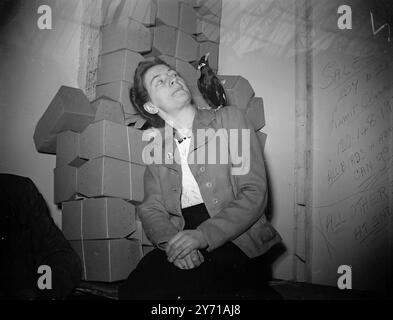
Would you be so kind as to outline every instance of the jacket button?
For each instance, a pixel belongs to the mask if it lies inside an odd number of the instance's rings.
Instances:
[[[205,172],[205,167],[203,166],[201,166],[200,169],[201,172]]]
[[[206,185],[209,189],[210,188],[212,187],[212,183],[211,182],[207,182]]]
[[[216,198],[212,200],[214,204],[217,204],[219,202],[218,199],[216,199]]]

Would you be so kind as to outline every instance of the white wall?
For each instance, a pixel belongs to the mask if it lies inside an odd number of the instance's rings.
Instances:
[[[12,173],[29,177],[33,180],[43,195],[57,224],[61,226],[61,215],[53,201],[53,169],[55,165],[55,156],[37,153],[32,139],[36,124],[48,106],[51,100],[61,85],[78,87],[79,50],[80,51],[82,1],[74,0],[51,0],[44,3],[51,6],[53,15],[52,22],[53,30],[40,30],[37,26],[37,9],[43,1],[15,1],[20,4],[16,10],[17,14],[8,25],[0,30],[0,81],[1,85],[0,106],[0,172]]]
[[[265,158],[267,163],[271,184],[271,188],[273,212],[273,224],[283,238],[287,251],[275,262],[273,277],[281,279],[292,279],[293,232],[294,220],[294,157],[295,143],[294,137],[295,129],[295,77],[294,44],[295,24],[294,3],[289,1],[257,0],[223,0],[223,7],[221,25],[221,38],[219,58],[219,74],[230,75],[241,75],[250,81],[256,95],[263,98],[265,107],[266,125],[262,130],[268,135],[265,151]]]

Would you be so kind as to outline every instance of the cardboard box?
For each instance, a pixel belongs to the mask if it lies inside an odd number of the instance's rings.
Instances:
[[[97,85],[103,84],[111,82],[123,80],[124,81],[133,82],[134,72],[140,62],[145,60],[143,56],[136,52],[128,50],[122,50],[103,55],[100,56],[100,64],[98,70],[97,81]]]
[[[115,21],[111,24],[107,25],[102,28],[102,45],[101,54],[105,54],[123,49],[127,49],[135,52],[144,53],[151,51],[151,43],[152,43],[150,30],[139,22],[128,18],[126,18],[119,21]]]
[[[143,166],[120,160],[104,156],[90,160],[88,162],[78,169],[78,193],[79,193],[87,197],[115,197],[127,200],[143,201],[143,182],[142,184],[145,166]]]
[[[127,126],[106,120],[100,120],[102,121],[95,122],[89,125],[80,135],[80,153],[82,158],[88,159],[92,159],[104,156],[106,156],[125,161],[129,161],[130,160],[128,140]]]
[[[62,202],[62,224],[61,229],[64,236],[67,240],[80,240],[83,238],[82,231],[82,218],[83,204],[85,200],[76,200],[74,201]]]
[[[196,31],[197,25],[197,14],[194,8],[188,4],[186,3],[180,3],[179,12],[179,23],[178,28],[184,32],[190,34],[190,35],[195,34],[198,32]]]
[[[157,8],[156,16],[156,20],[157,24],[163,24],[175,27],[176,28],[178,27],[179,11],[179,0],[154,0],[154,2]]]
[[[125,116],[131,114],[138,114],[131,102],[129,94],[131,86],[131,82],[121,81],[113,82],[97,86],[96,89],[96,96],[105,96],[113,100],[118,102],[122,105]]]
[[[203,95],[194,95],[193,97],[193,101],[194,103],[198,108],[205,109],[207,108],[210,109],[210,107],[203,97],[201,96]]]
[[[87,240],[70,241],[70,244],[82,260],[83,270],[83,280],[88,281],[95,281],[112,282],[126,279],[131,272],[135,269],[141,258],[140,248],[140,244],[137,240],[119,239]]]
[[[209,52],[210,54],[208,58],[208,61],[211,68],[212,68],[216,73],[218,69],[218,63],[219,47],[218,43],[217,43],[210,41],[207,41],[199,43],[199,52],[198,56],[199,58]]]
[[[143,256],[154,249],[155,247],[154,246],[147,237],[143,229],[141,221],[137,218],[135,222],[136,226],[136,230],[127,238],[137,240],[141,244],[140,248],[141,256]]]
[[[131,194],[130,169],[129,163],[124,161],[108,157],[101,157],[90,160],[79,169],[78,176],[78,192],[87,197],[100,197],[105,196],[116,197],[124,199],[129,199]]]
[[[261,146],[262,150],[263,152],[264,150],[267,138],[267,135],[264,133],[260,131],[257,131],[256,134]]]
[[[240,76],[225,76],[221,75],[218,76],[221,81],[226,92],[227,98],[229,101],[229,105],[233,105],[243,110],[246,110],[248,104],[251,98],[254,97],[254,91],[249,82],[244,78]]]
[[[140,241],[142,245],[153,246],[153,245],[149,239],[148,239],[144,230],[143,229],[142,223],[138,218],[135,220],[135,224],[136,226],[135,231],[131,234],[130,234],[128,238],[132,239],[136,239]]]
[[[141,165],[132,163],[130,163],[131,179],[132,183],[131,186],[131,195],[129,200],[140,201],[142,201],[144,197],[144,183],[143,185],[144,178],[144,174],[146,167],[145,165]]]
[[[139,248],[140,252],[140,255],[143,256],[142,241],[142,229],[141,222],[138,220],[136,220],[136,230],[126,238],[131,239],[132,239],[136,241],[140,244]]]
[[[165,25],[158,25],[155,27],[150,28],[151,32],[152,42],[152,51],[149,56],[158,56],[163,54],[171,56],[175,56],[176,48],[176,33],[177,29],[173,27]]]
[[[259,130],[265,126],[265,118],[263,100],[261,97],[254,97],[252,98],[251,98],[248,105],[246,109],[246,113],[245,114],[247,118],[251,123],[255,129],[255,130]]]
[[[78,168],[67,165],[62,167],[54,168],[54,203],[58,204],[62,202],[69,201],[74,199],[77,193],[78,173]]]
[[[190,87],[194,87],[197,86],[198,74],[197,70],[189,63],[179,59],[176,59],[176,70],[183,78],[186,82],[190,89],[193,94],[193,92]]]
[[[129,127],[106,120],[104,120],[90,124],[81,135],[80,140],[80,154],[83,159],[92,159],[105,156],[142,165],[146,165],[142,157],[143,149],[148,145],[149,141],[143,141],[143,131],[135,128],[136,127]]]
[[[56,153],[56,135],[61,132],[69,130],[77,133],[83,131],[94,119],[94,111],[82,90],[76,88],[61,86],[37,124],[34,133],[34,142],[38,152],[54,154]]]
[[[125,120],[124,111],[120,103],[105,96],[102,96],[90,103],[95,111],[95,116],[94,121],[106,120],[121,124],[125,124]]]
[[[193,98],[198,96],[202,96],[201,92],[199,90],[197,82],[198,81],[199,71],[196,71],[195,77],[191,80],[195,83],[192,84],[188,83],[188,87],[191,93]]]
[[[214,15],[210,14],[208,15],[202,16],[198,16],[197,23],[197,41],[203,42],[204,41],[212,41],[216,43],[219,43],[220,35],[220,18]]]
[[[182,60],[189,62],[198,60],[197,59],[198,48],[198,44],[191,36],[184,32],[178,29],[177,33],[177,37],[176,48],[175,57]]]
[[[123,238],[136,231],[135,214],[135,207],[130,203],[118,198],[99,198],[97,199],[89,199],[67,202],[64,203],[62,209],[62,230],[67,240],[85,240],[108,239]]]
[[[163,55],[159,55],[158,58],[159,58],[163,61],[170,65],[173,68],[175,68],[175,58],[172,56],[170,56],[165,54],[161,54]]]
[[[57,133],[56,154],[56,167],[60,167],[68,165],[76,167],[79,167],[84,164],[87,160],[81,158],[80,151],[80,134],[70,131],[66,131],[58,134]]]
[[[202,15],[213,14],[217,16],[221,17],[222,7],[222,0],[196,0],[196,2],[194,5],[197,9],[198,13]]]
[[[135,220],[135,231],[133,233],[129,234],[127,238],[130,239],[139,240],[139,241],[142,245],[142,224],[138,217]]]
[[[103,0],[103,9],[104,25],[110,24],[114,21],[119,20],[126,18],[130,18],[139,22],[146,26],[150,26],[155,24],[155,20],[157,9],[154,1],[150,0],[129,0],[121,2],[110,0]]]
[[[194,8],[195,7],[197,6],[197,2],[199,1],[196,0],[180,0],[181,3],[185,3]]]
[[[127,115],[125,119],[125,125],[130,126],[130,125],[136,128],[136,129],[140,129],[144,126],[147,121],[143,117],[138,114],[134,114],[136,115]]]
[[[146,165],[146,164],[143,159],[143,151],[145,147],[149,144],[149,141],[143,141],[143,130],[140,130],[133,127],[127,127],[128,134],[128,138],[130,157],[129,161],[133,163],[142,165]]]
[[[134,0],[135,5],[132,9],[131,14],[129,17],[142,23],[147,26],[151,26],[156,24],[157,8],[156,3],[155,5],[154,0],[146,0],[142,1],[138,0]]]

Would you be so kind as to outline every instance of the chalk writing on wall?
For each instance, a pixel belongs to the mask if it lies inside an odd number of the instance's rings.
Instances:
[[[337,278],[335,272],[340,264],[352,265],[353,270],[353,284],[355,288],[368,289],[380,289],[386,281],[389,246],[393,216],[393,174],[393,121],[393,80],[392,71],[393,61],[392,54],[376,50],[376,46],[367,46],[366,42],[362,52],[344,53],[333,51],[320,52],[314,59],[314,109],[313,218],[314,233],[313,240],[313,279],[317,282],[333,285]]]

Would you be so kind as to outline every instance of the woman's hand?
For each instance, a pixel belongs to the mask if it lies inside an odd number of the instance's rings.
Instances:
[[[178,233],[171,239],[168,242],[166,248],[166,252],[169,262],[173,263],[172,262],[177,259],[182,259],[189,255],[193,250],[198,249],[203,249],[208,245],[206,240],[201,230],[195,230],[185,230]]]
[[[199,250],[194,250],[188,255],[184,258],[182,259],[178,259],[174,260],[173,264],[177,267],[181,269],[191,269],[195,268],[199,266],[204,262],[204,258],[202,254]]]

